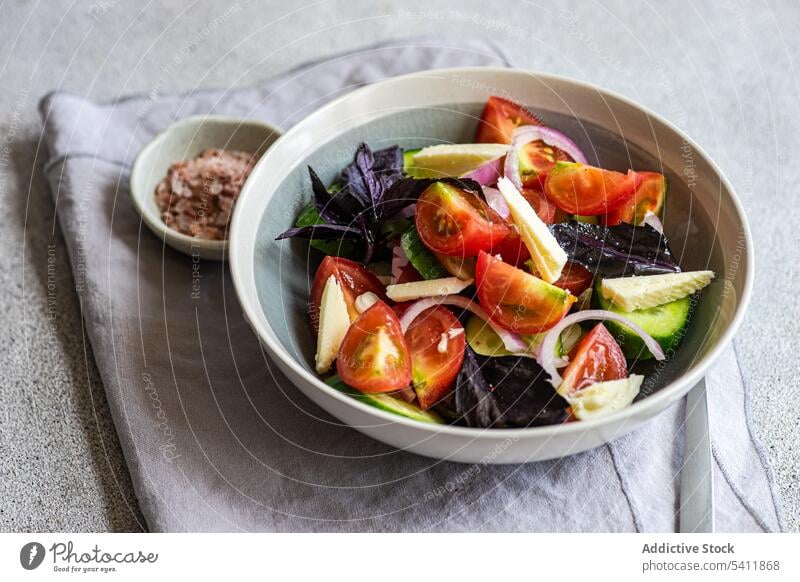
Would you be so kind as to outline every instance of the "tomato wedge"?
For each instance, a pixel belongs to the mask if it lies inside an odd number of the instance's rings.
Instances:
[[[662,174],[653,172],[638,172],[641,180],[632,197],[616,210],[610,212],[603,218],[603,223],[608,226],[613,226],[622,222],[637,225],[642,223],[647,213],[659,214],[662,209],[666,195],[667,185],[666,179]]]
[[[425,310],[411,323],[405,334],[405,340],[411,355],[413,385],[421,408],[428,409],[444,398],[452,387],[460,370],[463,361],[466,342],[464,328],[450,310],[440,305]]]
[[[567,217],[565,213],[559,210],[559,208],[549,200],[541,190],[537,188],[529,188],[525,187],[521,192],[523,196],[533,208],[541,220],[547,224],[551,224],[566,221]]]
[[[410,355],[401,328],[399,320],[395,312],[382,301],[378,301],[354,321],[347,332],[341,344],[336,362],[337,373],[346,384],[365,393],[381,393],[403,389],[410,385],[412,380]]]
[[[417,202],[415,223],[421,240],[432,251],[446,255],[465,257],[475,256],[481,251],[488,251],[508,235],[510,229],[500,216],[476,195],[459,189],[443,182],[435,182],[424,191]]]
[[[511,230],[508,236],[492,248],[491,254],[500,255],[503,261],[513,265],[521,267],[530,259],[530,254],[521,237],[515,230]],[[535,189],[523,188],[522,193],[523,197],[527,200],[539,217],[547,224],[553,224],[567,219],[566,215],[547,199],[541,191]]]
[[[556,286],[567,290],[577,297],[582,294],[585,290],[591,287],[593,282],[593,274],[588,270],[582,266],[576,263],[568,262],[563,269],[561,277],[553,283]]]
[[[494,143],[511,144],[513,132],[518,126],[531,125],[543,126],[543,122],[535,115],[522,106],[506,99],[495,96],[491,96],[484,107],[476,135],[476,143]],[[559,161],[573,161],[564,151],[548,145],[538,140],[527,144],[523,147],[519,159],[520,175],[525,186],[541,186],[545,176],[555,165]]]
[[[539,188],[543,187],[548,173],[556,166],[557,162],[573,162],[572,158],[561,150],[548,145],[540,140],[528,143],[524,146],[519,156],[519,168],[521,180],[524,187]]]
[[[495,96],[491,96],[484,107],[476,135],[476,143],[492,143],[511,144],[513,131],[518,127],[524,125],[543,125],[540,119],[523,107],[509,100]]]
[[[573,394],[590,385],[597,382],[626,378],[628,374],[624,355],[620,347],[607,329],[602,323],[598,323],[578,344],[570,355],[570,363],[564,371],[560,394]]]
[[[334,275],[342,288],[350,316],[352,322],[358,317],[358,312],[355,307],[355,301],[358,296],[366,292],[370,291],[378,295],[381,299],[386,300],[385,289],[375,275],[357,263],[343,258],[327,255],[318,268],[312,285],[309,308],[311,323],[315,336],[318,331],[319,308],[325,284],[330,276]]]
[[[530,258],[530,254],[521,237],[516,231],[512,231],[505,239],[491,249],[492,255],[496,257],[499,256],[501,260],[511,265],[522,267]]]
[[[637,173],[630,171],[626,174],[577,163],[559,162],[548,175],[545,184],[545,195],[560,209],[571,214],[586,215],[603,215],[615,210],[630,200],[641,179]]]
[[[477,290],[480,303],[487,311],[494,322],[503,327],[518,333],[540,333],[547,330],[563,318],[577,298],[567,291],[546,282],[498,259],[486,253],[480,252],[476,267]]]

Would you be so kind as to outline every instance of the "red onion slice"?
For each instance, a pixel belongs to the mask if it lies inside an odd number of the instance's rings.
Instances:
[[[484,309],[472,301],[460,295],[449,295],[445,296],[420,299],[407,308],[400,319],[401,328],[404,334],[415,319],[428,308],[438,305],[450,305],[467,310],[485,321],[500,338],[505,346],[510,352],[517,353],[528,351],[528,346],[518,334],[506,330],[492,322]]]
[[[662,235],[663,233],[663,225],[661,221],[656,214],[648,211],[644,217],[643,224],[647,224],[653,228]]]
[[[501,175],[503,155],[485,163],[461,177],[474,180],[483,186],[495,184]]]
[[[523,147],[528,143],[539,140],[552,147],[558,148],[566,153],[576,162],[584,164],[588,163],[584,154],[572,140],[562,133],[550,128],[532,125],[528,125],[515,128],[512,137],[511,151],[505,156],[504,171],[505,177],[509,178],[518,189],[523,189],[519,169],[519,156]]]
[[[416,212],[416,203],[411,204],[403,209],[399,213],[402,218],[410,218],[415,216]]]
[[[566,316],[552,328],[548,332],[541,344],[538,359],[539,363],[550,377],[550,383],[557,389],[563,381],[558,371],[555,355],[555,346],[561,331],[572,324],[587,320],[614,320],[630,328],[641,337],[647,347],[656,359],[660,361],[665,359],[665,355],[659,343],[638,325],[622,315],[605,310],[586,310]]]
[[[510,215],[510,210],[504,198],[498,189],[487,186],[482,187],[485,199],[488,205],[504,219],[508,219]]]
[[[392,252],[391,271],[392,282],[396,283],[399,279],[405,267],[409,264],[409,260],[399,243],[393,246]]]

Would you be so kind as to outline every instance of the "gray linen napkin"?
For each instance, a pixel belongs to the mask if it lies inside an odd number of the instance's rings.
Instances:
[[[176,119],[193,114],[216,113],[267,120],[285,128],[326,101],[350,89],[389,76],[437,67],[477,65],[508,66],[502,54],[489,43],[417,39],[383,44],[302,67],[250,89],[199,92],[177,96],[139,96],[102,104],[60,92],[43,98],[41,108],[50,160],[45,166],[69,252],[88,333],[143,514],[155,531],[675,531],[684,405],[675,405],[643,428],[604,447],[556,461],[514,466],[462,465],[423,458],[382,445],[341,424],[306,400],[271,364],[242,317],[224,264],[201,263],[202,301],[189,301],[194,277],[192,259],[167,248],[143,226],[128,196],[129,164],[141,146]],[[743,385],[732,348],[708,377],[716,469],[717,521],[720,531],[782,530],[769,468],[749,429],[747,388]]]

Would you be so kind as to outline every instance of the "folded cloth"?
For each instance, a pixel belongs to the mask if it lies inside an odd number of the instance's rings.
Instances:
[[[128,194],[131,159],[145,143],[175,120],[189,115],[215,113],[265,120],[287,127],[325,102],[356,87],[393,75],[448,66],[509,66],[506,58],[490,43],[417,39],[387,43],[304,66],[249,89],[206,91],[174,96],[134,96],[102,105],[64,92],[48,95],[40,103],[50,160],[44,165],[68,248],[88,333],[138,499],[151,531],[672,531],[676,530],[684,405],[677,404],[635,432],[608,445],[563,459],[515,466],[467,465],[438,461],[391,449],[337,422],[298,392],[268,359],[242,317],[225,264],[201,262],[167,248],[142,225]],[[747,388],[742,382],[733,351],[729,349],[707,377],[714,448],[718,529],[730,531],[774,531],[782,528],[769,468],[749,429]],[[187,301],[201,280],[201,299]]]

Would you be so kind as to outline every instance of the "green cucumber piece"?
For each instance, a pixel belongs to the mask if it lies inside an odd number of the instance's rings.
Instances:
[[[313,239],[309,241],[312,247],[328,255],[338,256],[351,259],[358,258],[359,254],[358,245],[350,240],[315,240]],[[310,202],[302,208],[295,222],[295,226],[300,227],[321,224],[325,222],[313,204]]]
[[[618,307],[602,296],[600,289],[601,279],[597,278],[592,296],[592,301],[595,307],[617,313],[626,317],[637,324],[657,341],[668,355],[677,348],[682,339],[690,317],[691,303],[691,296],[650,308],[627,312]],[[653,358],[640,336],[623,324],[607,319],[604,324],[620,345],[627,359],[647,360]]]
[[[381,228],[381,233],[385,238],[387,240],[393,240],[401,236],[411,227],[413,227],[413,221],[407,218],[400,218],[385,222]]]
[[[403,233],[400,240],[401,248],[412,265],[424,279],[437,279],[447,277],[449,273],[430,250],[426,247],[420,238],[415,226],[413,225]]]
[[[408,150],[404,150],[403,156],[404,164],[403,172],[409,176],[416,177],[416,171],[413,159],[414,155],[420,151],[420,147],[416,149]]]
[[[599,224],[599,218],[600,217],[596,216],[572,215],[572,219],[576,220],[577,222],[591,224]]]
[[[360,392],[346,385],[337,374],[324,380],[326,384],[366,404],[387,412],[393,413],[403,417],[427,423],[440,424],[444,423],[443,419],[435,412],[423,410],[414,404],[403,401],[388,394],[368,394]]]
[[[477,354],[489,357],[500,357],[517,355],[507,350],[499,336],[484,320],[472,314],[467,321],[465,327],[466,338],[469,345]],[[568,327],[560,334],[555,347],[555,356],[560,357],[566,355],[577,343],[582,335],[582,331],[578,323]],[[540,334],[520,334],[521,339],[533,350],[537,350],[547,333]]]

